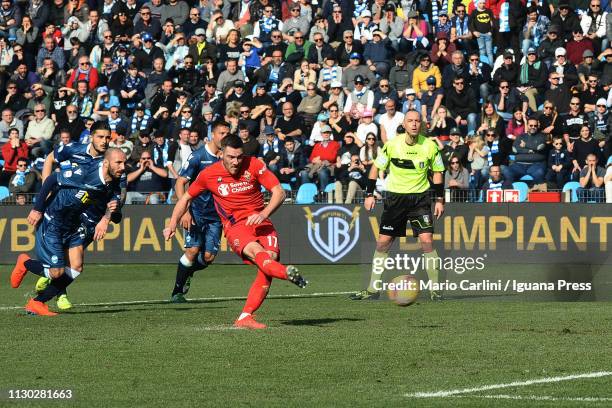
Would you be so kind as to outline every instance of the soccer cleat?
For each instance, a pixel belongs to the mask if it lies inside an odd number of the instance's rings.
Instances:
[[[436,291],[430,291],[430,297],[431,301],[442,301],[443,299],[443,297],[441,293]]]
[[[349,296],[349,299],[354,300],[378,300],[380,297],[380,292],[371,292],[366,289],[363,290],[355,293]]]
[[[190,288],[191,282],[191,276],[189,276],[186,280],[184,285],[183,287],[182,294],[185,295],[187,294]]]
[[[10,278],[12,288],[18,288],[22,282],[24,278],[27,273],[27,269],[24,265],[25,261],[32,259],[26,254],[20,254],[17,259],[17,261]]]
[[[260,329],[264,329],[268,327],[264,324],[257,322],[252,315],[250,315],[240,320],[236,320],[233,327],[242,328],[255,330]]]
[[[173,295],[172,296],[170,302],[173,303],[186,303],[188,302],[183,293],[178,293]]]
[[[36,292],[40,293],[44,291],[48,286],[51,282],[51,279],[50,279],[46,277],[42,277],[37,280],[35,287]]]
[[[301,288],[305,288],[308,284],[309,282],[301,276],[297,268],[298,267],[296,267],[292,265],[288,265],[286,271],[288,279],[288,280],[296,285]]]
[[[73,306],[69,299],[68,299],[66,294],[62,294],[57,298],[56,303],[57,307],[61,310],[67,310],[72,308]]]
[[[30,299],[26,305],[25,308],[26,313],[31,315],[46,316],[55,316],[59,314],[49,311],[48,307],[45,303],[31,299]]]

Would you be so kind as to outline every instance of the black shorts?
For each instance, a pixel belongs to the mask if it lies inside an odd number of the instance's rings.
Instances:
[[[433,233],[433,218],[431,208],[432,205],[429,192],[427,191],[423,193],[409,194],[387,193],[384,202],[384,208],[380,224],[379,233],[385,235],[396,237],[402,237],[406,236],[407,223],[410,222],[414,237],[418,237],[420,233]]]

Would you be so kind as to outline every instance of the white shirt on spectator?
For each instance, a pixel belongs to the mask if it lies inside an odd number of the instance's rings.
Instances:
[[[400,112],[396,111],[394,116],[390,117],[387,112],[380,116],[379,121],[380,126],[384,127],[386,133],[387,141],[392,140],[396,135],[397,131],[397,127],[402,124],[404,118],[404,114]]]
[[[378,129],[377,125],[373,122],[369,123],[371,124],[360,123],[358,127],[356,132],[356,136],[361,142],[363,144],[365,143],[367,134],[372,133],[378,138],[379,134],[378,133]]]

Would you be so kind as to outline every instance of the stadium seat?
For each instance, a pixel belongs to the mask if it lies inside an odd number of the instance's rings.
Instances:
[[[489,60],[487,56],[485,55],[481,55],[480,57],[480,61],[484,64],[492,65]]]
[[[4,186],[0,186],[0,201],[10,196],[10,192],[8,188]]]
[[[291,185],[288,183],[282,183],[280,184],[282,189],[286,191],[292,191]]]
[[[317,195],[318,191],[316,184],[312,183],[303,183],[299,188],[297,194],[296,200],[296,204],[313,204],[315,201],[315,196]]]
[[[520,182],[516,182],[512,183],[514,189],[519,191],[519,202],[524,202],[527,200],[528,194],[529,189],[526,183],[522,182],[518,181]]]
[[[325,193],[327,193],[327,197],[328,203],[333,203],[335,187],[335,183],[331,183],[327,184],[324,190]]]
[[[519,179],[521,180],[519,181],[534,181],[533,177],[529,175],[525,175]]]
[[[568,182],[564,185],[562,190],[564,193],[568,191],[571,191],[571,202],[578,202],[578,199],[576,190],[580,187],[580,183],[576,181],[572,181]]]

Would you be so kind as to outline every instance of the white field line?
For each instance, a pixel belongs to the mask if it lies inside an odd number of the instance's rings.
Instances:
[[[535,401],[567,401],[590,402],[605,402],[612,401],[612,398],[598,397],[563,397],[541,396],[533,395],[529,396],[507,395],[469,395],[455,396],[458,397],[476,398],[493,399],[522,400]]]
[[[170,303],[169,299],[161,299],[159,300],[142,300],[126,301],[112,302],[90,303],[84,303],[74,304],[74,306],[89,307],[120,306],[118,305],[136,305],[158,303]],[[356,291],[339,291],[337,292],[327,292],[305,293],[282,295],[271,295],[266,298],[270,299],[306,298],[313,297],[325,297],[330,296],[351,294]],[[199,302],[214,301],[246,300],[246,296],[228,296],[226,297],[214,297],[194,298],[190,298],[187,300]],[[8,311],[22,309],[24,306],[0,306],[0,311]]]
[[[553,383],[578,379],[589,378],[597,378],[601,377],[612,376],[612,372],[606,371],[599,372],[595,372],[555,377],[549,377],[524,381],[519,381],[508,383],[486,385],[478,387],[458,389],[445,391],[429,392],[422,392],[407,394],[404,395],[407,397],[427,398],[448,397],[458,395],[505,388],[529,386],[534,384]]]

